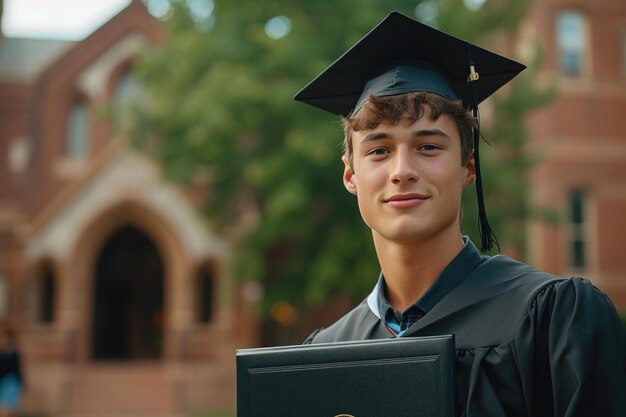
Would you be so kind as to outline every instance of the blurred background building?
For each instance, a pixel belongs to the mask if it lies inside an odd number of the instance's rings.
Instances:
[[[536,207],[556,207],[561,215],[557,223],[535,222],[530,226],[528,241],[529,261],[541,269],[564,276],[577,275],[592,277],[595,284],[607,292],[621,311],[626,310],[626,262],[624,238],[626,230],[626,131],[622,123],[626,115],[626,2],[618,0],[599,0],[592,3],[576,0],[536,0],[520,30],[522,36],[540,40],[545,50],[545,61],[541,73],[543,81],[557,83],[557,93],[555,99],[530,119],[531,151],[536,153],[540,162],[533,174],[531,191]]]
[[[25,362],[27,387],[23,410],[61,416],[134,415],[182,415],[197,410],[226,410],[234,408],[234,348],[259,345],[259,330],[244,292],[228,275],[223,266],[229,257],[228,244],[210,231],[195,209],[199,197],[193,190],[176,186],[163,179],[156,162],[132,150],[121,129],[100,113],[107,108],[121,109],[140,87],[131,70],[133,55],[148,45],[157,44],[165,37],[159,22],[150,16],[140,0],[135,1],[81,42],[0,38],[0,318],[16,327]],[[532,175],[532,196],[535,206],[557,208],[561,216],[553,222],[537,221],[529,225],[529,262],[558,275],[586,275],[609,294],[620,310],[626,310],[626,259],[623,242],[626,229],[626,131],[621,124],[626,116],[626,3],[622,0],[536,0],[519,30],[520,41],[541,40],[546,56],[540,82],[557,84],[556,100],[529,119],[532,140],[529,151],[537,153],[540,161]]]
[[[0,299],[2,319],[17,327],[24,362],[27,388],[22,410],[53,415],[101,415],[143,413],[171,416],[198,409],[233,409],[234,399],[234,348],[252,344],[256,337],[239,299],[220,265],[228,254],[227,245],[211,233],[195,210],[193,192],[172,186],[160,176],[157,164],[130,149],[126,139],[114,133],[121,130],[97,114],[100,107],[121,107],[139,86],[130,71],[133,56],[142,48],[163,39],[162,29],[139,0],[133,3],[81,42],[1,38],[0,43]]]

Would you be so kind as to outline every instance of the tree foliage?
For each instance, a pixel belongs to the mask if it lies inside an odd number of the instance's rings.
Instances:
[[[203,185],[207,191],[205,214],[216,231],[229,239],[233,247],[233,275],[242,280],[261,280],[266,288],[265,311],[276,300],[285,299],[299,306],[316,305],[341,292],[358,299],[371,289],[379,269],[371,241],[371,231],[362,223],[354,197],[344,189],[341,178],[343,168],[340,158],[341,129],[334,116],[292,101],[293,95],[393,9],[414,17],[419,2],[370,0],[314,1],[280,0],[236,1],[216,0],[210,17],[202,21],[189,12],[189,2],[172,2],[174,13],[165,23],[169,34],[167,41],[141,58],[138,68],[153,98],[136,132],[139,143],[160,160],[168,176],[185,184]],[[524,13],[528,0],[489,0],[479,12],[468,10],[460,0],[445,0],[423,4],[436,12],[436,20],[441,28],[460,37],[479,40],[513,26]],[[528,79],[498,99],[496,118],[503,118],[489,130],[489,140],[498,144],[511,141],[517,149],[527,135],[522,122],[524,114],[539,101]],[[508,162],[497,165],[498,173],[486,186],[491,218],[507,216],[523,202],[524,185],[510,182],[522,179],[528,163],[515,151]],[[292,26],[288,35],[275,39],[266,34],[266,23],[275,16],[287,16]],[[466,219],[475,219],[468,204]],[[499,230],[501,220],[491,220]],[[499,233],[501,242],[509,237]],[[507,204],[500,210],[500,199]],[[520,163],[511,167],[510,160]]]

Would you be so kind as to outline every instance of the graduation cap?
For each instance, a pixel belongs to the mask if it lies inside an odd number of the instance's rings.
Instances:
[[[451,100],[462,100],[465,107],[472,111],[478,126],[478,104],[488,97],[527,67],[521,64],[421,23],[397,12],[392,12],[366,35],[300,91],[294,99],[344,117],[351,117],[359,110],[370,94],[377,96],[386,96],[414,92],[425,92],[434,93]],[[479,226],[481,237],[481,248],[483,252],[491,249],[497,240],[488,223],[483,197],[478,148],[480,136],[479,127],[474,132],[474,153],[476,169],[476,186],[479,210]]]

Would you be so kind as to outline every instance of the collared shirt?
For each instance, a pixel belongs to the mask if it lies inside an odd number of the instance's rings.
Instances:
[[[490,257],[481,254],[469,238],[464,236],[464,247],[454,259],[450,262],[431,286],[413,305],[403,312],[394,309],[386,298],[384,278],[382,272],[376,286],[377,290],[376,301],[379,317],[384,320],[386,325],[399,338],[408,328],[426,314],[445,296],[460,284],[464,278]]]

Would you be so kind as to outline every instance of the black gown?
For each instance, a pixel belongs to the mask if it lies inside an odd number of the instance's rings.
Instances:
[[[441,299],[427,314],[405,332],[402,337],[454,334],[456,339],[456,405],[457,415],[467,417],[516,416],[601,417],[626,417],[626,331],[608,297],[587,280],[580,278],[563,279],[540,271],[505,256],[495,256],[480,265],[455,288]],[[383,321],[376,315],[366,300],[328,328],[313,333],[304,343],[315,343],[387,338],[391,336]]]

